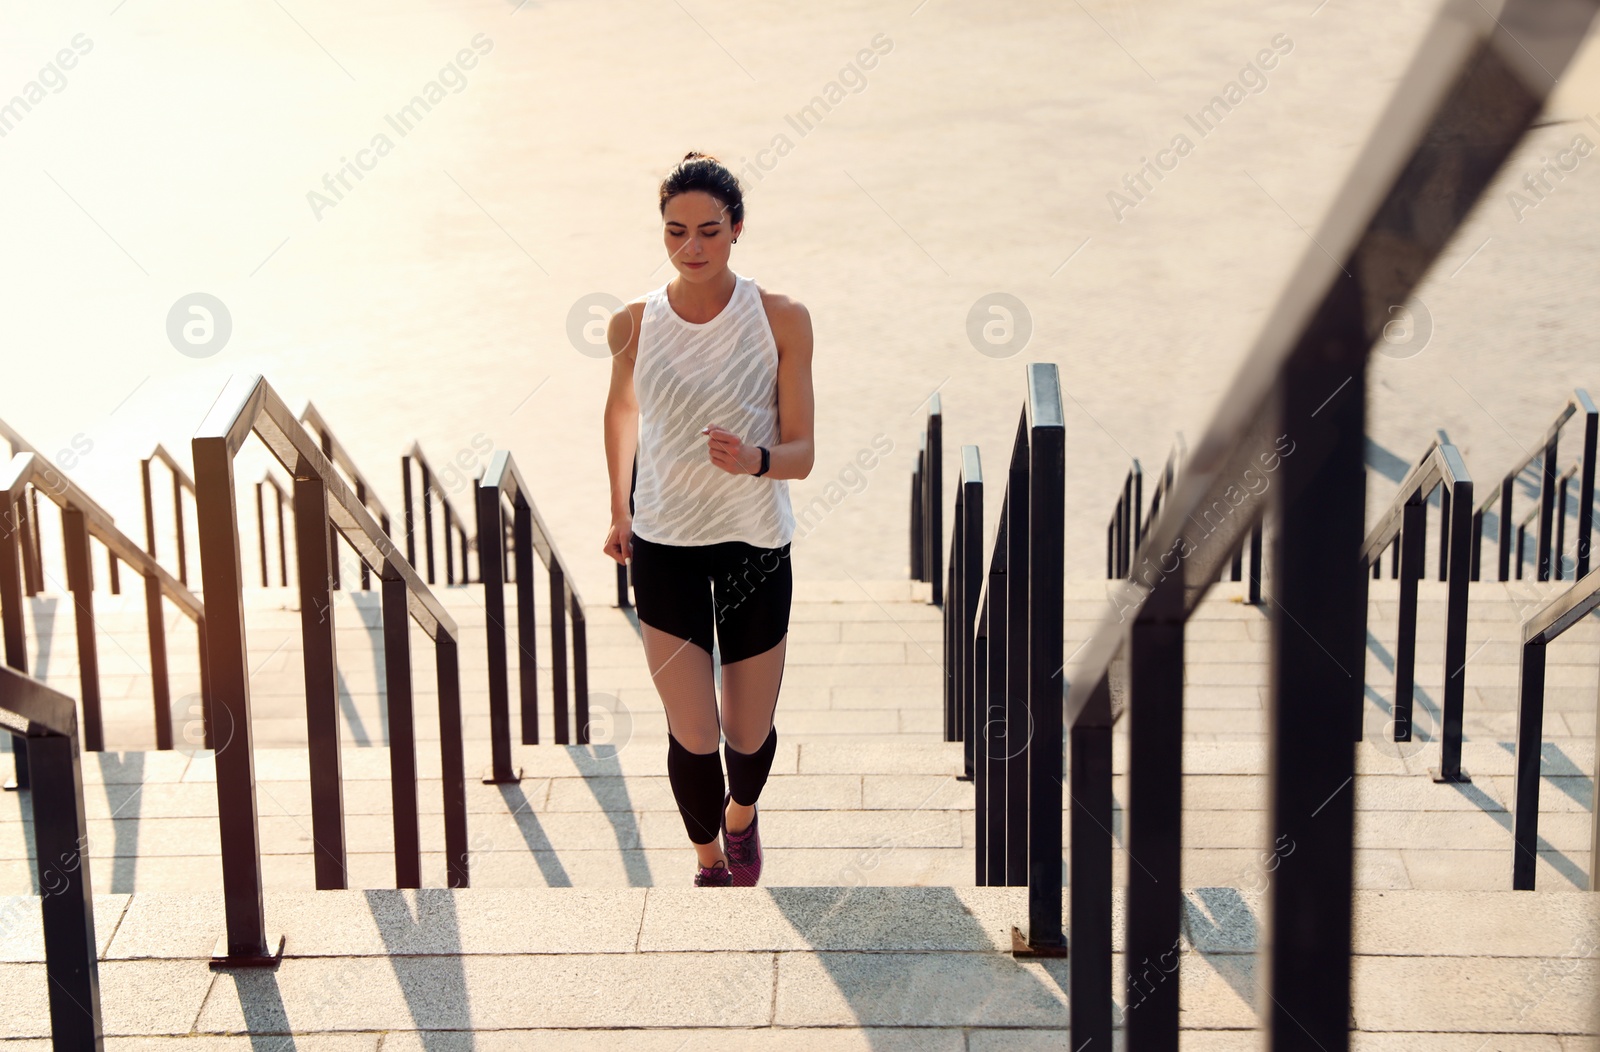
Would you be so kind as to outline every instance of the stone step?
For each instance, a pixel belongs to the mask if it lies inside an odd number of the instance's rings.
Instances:
[[[94,901],[103,1009],[107,1035],[185,1037],[197,1044],[231,1034],[309,1036],[308,1047],[397,1048],[475,1047],[609,1050],[626,1029],[628,1046],[660,1052],[683,1048],[1012,1050],[1067,1047],[1067,959],[1021,960],[1009,954],[1011,926],[1026,926],[1026,888],[821,886],[724,889],[669,888],[267,892],[267,929],[284,934],[284,958],[275,970],[210,971],[207,960],[224,922],[218,893],[101,895]],[[1465,892],[1358,891],[1353,909],[1352,1018],[1356,1049],[1547,1049],[1598,1030],[1592,991],[1600,972],[1600,915],[1587,897]],[[1189,885],[1177,969],[1187,1047],[1224,1052],[1258,1047],[1257,954],[1267,920],[1264,888]],[[47,991],[36,900],[0,898],[0,1011],[11,1037],[39,1040],[48,1033]],[[1122,953],[1122,896],[1113,898],[1114,991],[1118,1021],[1167,973],[1142,973],[1130,993]]]
[[[762,804],[771,883],[804,885],[840,883],[840,874],[857,873],[875,883],[970,885],[974,868],[973,786],[955,778],[962,761],[959,743],[787,742],[781,739]],[[677,884],[692,870],[692,859],[667,776],[665,747],[628,748],[518,747],[521,784],[488,787],[473,777],[467,785],[474,885],[500,886]],[[1357,885],[1372,888],[1500,889],[1509,885],[1513,756],[1502,744],[1468,742],[1463,754],[1474,783],[1438,786],[1427,776],[1437,745],[1370,740],[1357,747]],[[212,887],[220,878],[213,764],[208,753],[99,754],[84,766],[91,862],[115,890],[188,890]],[[1236,882],[1259,869],[1260,844],[1267,843],[1265,749],[1258,743],[1193,743],[1185,746],[1185,870],[1194,881]],[[1593,742],[1576,741],[1546,746],[1538,882],[1542,890],[1578,890],[1587,887]],[[304,749],[257,749],[258,825],[269,887],[312,887],[309,775]],[[388,754],[385,749],[346,749],[342,760],[351,882],[371,888],[393,885]],[[0,894],[35,890],[30,813],[21,794],[0,796]],[[419,797],[425,881],[445,882],[438,756],[419,749]],[[1126,800],[1126,739],[1114,739],[1114,836],[1122,837],[1122,801]],[[1119,851],[1113,865],[1123,874],[1129,860]]]

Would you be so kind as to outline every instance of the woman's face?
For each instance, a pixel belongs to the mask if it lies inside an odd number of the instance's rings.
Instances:
[[[664,244],[674,265],[685,281],[704,282],[716,277],[728,266],[732,239],[739,234],[743,224],[730,225],[726,209],[715,197],[703,191],[689,191],[675,195],[667,201],[664,212]]]

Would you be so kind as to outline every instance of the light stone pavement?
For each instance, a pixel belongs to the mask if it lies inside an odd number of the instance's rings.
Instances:
[[[299,657],[296,616],[277,589],[250,593],[260,819],[269,926],[287,932],[290,954],[274,974],[211,974],[203,961],[221,928],[213,763],[204,749],[91,754],[84,765],[108,1033],[213,1042],[226,1033],[281,1034],[313,1048],[609,1048],[623,1026],[646,1047],[972,1049],[1058,1047],[1063,1038],[1066,964],[1012,961],[1004,933],[1025,916],[1023,888],[972,888],[972,787],[958,781],[961,745],[941,741],[937,617],[923,584],[869,581],[801,585],[773,774],[764,798],[765,885],[719,905],[685,886],[692,864],[666,778],[664,738],[633,626],[616,607],[591,607],[594,698],[624,700],[595,726],[611,744],[518,746],[523,782],[495,788],[468,779],[473,889],[445,892],[434,706],[418,697],[425,891],[393,892],[388,765],[375,636],[355,617],[367,597],[346,594],[334,609],[346,689],[343,726],[351,885],[364,891],[312,891],[306,755],[297,724]],[[1356,1049],[1489,1047],[1557,1052],[1585,1047],[1600,917],[1586,885],[1593,764],[1594,622],[1553,650],[1538,894],[1509,892],[1513,656],[1504,640],[1522,607],[1555,585],[1481,583],[1473,587],[1466,786],[1435,786],[1425,771],[1438,760],[1427,699],[1439,697],[1442,590],[1422,585],[1417,741],[1385,741],[1396,594],[1389,581],[1373,584],[1366,741],[1358,746]],[[1186,692],[1185,873],[1189,954],[1181,971],[1186,1049],[1254,1048],[1255,962],[1273,870],[1295,859],[1261,851],[1267,839],[1262,698],[1267,618],[1227,582],[1206,599],[1192,626]],[[29,826],[17,794],[0,797],[1,897],[0,1003],[17,1038],[47,1030]],[[99,593],[98,639],[107,660],[109,735],[147,734],[148,691],[136,663],[139,622],[124,600]],[[42,622],[34,600],[33,651],[49,638],[48,681],[73,687],[71,625]],[[1066,646],[1086,637],[1105,608],[1106,582],[1069,589]],[[464,660],[471,772],[486,763],[483,673]],[[464,654],[481,655],[484,624],[475,588],[441,590],[464,628]],[[1125,800],[1126,737],[1117,734],[1115,796]],[[1118,849],[1113,871],[1120,886],[1134,860]],[[1466,1012],[1452,995],[1466,987],[1483,993]]]
[[[636,297],[668,280],[654,193],[664,169],[691,147],[718,153],[746,172],[748,215],[733,267],[808,304],[816,332],[817,454],[811,477],[790,484],[796,508],[812,508],[794,555],[798,574],[820,580],[896,578],[906,563],[903,508],[926,396],[940,390],[946,415],[945,476],[954,478],[961,443],[977,443],[995,471],[1022,407],[1024,361],[1056,362],[1067,398],[1069,575],[1095,577],[1105,519],[1130,456],[1157,468],[1181,431],[1193,442],[1331,198],[1439,1],[1309,0],[1264,3],[1089,0],[1079,5],[819,2],[801,10],[769,0],[591,6],[570,0],[477,0],[453,5],[347,3],[184,16],[160,5],[9,7],[0,65],[20,85],[80,31],[93,48],[2,140],[0,189],[15,205],[0,259],[7,375],[0,412],[126,523],[139,523],[136,458],[160,439],[186,459],[189,437],[230,374],[263,371],[295,406],[313,398],[391,506],[400,504],[394,461],[411,438],[471,476],[487,462],[475,440],[514,451],[586,594],[608,588],[608,500],[600,426],[609,362],[583,335],[585,296]],[[1501,475],[1544,428],[1572,385],[1600,386],[1593,349],[1600,200],[1588,158],[1531,210],[1511,201],[1525,174],[1584,134],[1599,145],[1600,80],[1591,47],[1558,88],[1550,110],[1418,292],[1426,310],[1398,321],[1372,372],[1373,462],[1409,461],[1443,427],[1481,478]],[[180,355],[166,333],[170,308],[196,290],[222,299],[233,323],[229,340],[210,358]],[[979,298],[1000,291],[1022,300],[1032,328],[1016,351],[969,336]],[[1119,223],[1108,194],[1181,133],[1195,146]],[[1203,135],[1188,123],[1262,50],[1286,47],[1254,91]],[[388,121],[464,50],[487,47],[444,75],[450,89],[403,136]],[[309,199],[346,161],[372,164],[331,209]],[[797,115],[843,77],[841,94],[810,126]],[[253,482],[265,457],[252,444],[238,477]],[[1373,472],[1373,497],[1387,499],[1395,479]],[[869,455],[878,433],[894,444],[881,461]],[[383,133],[394,150],[361,155]]]
[[[948,480],[964,443],[978,443],[994,475],[1021,410],[1023,362],[1056,362],[1067,399],[1067,654],[1104,613],[1103,525],[1130,457],[1154,473],[1179,434],[1196,440],[1289,268],[1297,260],[1438,2],[1171,3],[810,5],[479,0],[446,8],[410,3],[181,10],[144,4],[7,8],[0,68],[21,85],[65,45],[80,52],[73,69],[0,140],[0,187],[7,196],[4,418],[65,467],[138,537],[137,459],[159,440],[179,454],[230,374],[263,371],[295,408],[313,398],[392,508],[401,504],[393,461],[413,437],[442,465],[458,508],[490,445],[513,451],[588,603],[598,747],[555,747],[547,697],[519,786],[468,785],[474,888],[393,892],[386,722],[375,596],[343,595],[337,610],[352,892],[312,893],[298,615],[287,591],[251,589],[251,659],[269,920],[290,933],[289,957],[276,974],[214,975],[202,962],[219,930],[214,771],[197,742],[193,632],[174,614],[168,625],[182,750],[154,753],[140,599],[96,594],[109,751],[84,763],[109,1048],[615,1048],[619,1026],[640,1052],[701,1048],[1010,1050],[1064,1046],[1066,964],[1017,962],[999,948],[1022,913],[1022,888],[972,888],[972,787],[956,780],[961,746],[942,742],[938,613],[905,577],[905,492],[929,393],[942,395]],[[774,773],[763,802],[768,884],[714,904],[685,886],[692,867],[665,775],[664,724],[632,623],[613,606],[600,419],[608,367],[585,307],[633,298],[667,280],[653,188],[688,148],[714,151],[744,169],[750,215],[733,267],[808,304],[816,327],[817,459],[811,478],[795,481],[797,602]],[[1435,786],[1443,585],[1423,584],[1417,741],[1387,742],[1397,604],[1389,581],[1372,587],[1366,740],[1358,746],[1356,1050],[1594,1052],[1597,910],[1585,886],[1596,753],[1594,621],[1552,648],[1537,895],[1508,888],[1516,621],[1555,585],[1474,585],[1465,760],[1471,786]],[[1486,486],[1526,455],[1573,385],[1597,388],[1594,159],[1532,206],[1510,193],[1579,134],[1600,143],[1600,53],[1591,47],[1376,354],[1369,388],[1371,517],[1439,427]],[[1190,628],[1186,696],[1184,1049],[1254,1049],[1255,955],[1264,926],[1266,616],[1221,584]],[[47,1024],[25,800],[0,800],[0,1040],[6,1048],[43,1048]],[[33,669],[78,694],[54,513],[45,515],[53,595],[28,602]],[[443,884],[433,675],[415,640],[425,882]],[[469,774],[487,763],[482,609],[475,589],[440,589],[462,624]],[[174,304],[196,291],[218,296],[232,318],[229,340],[208,357],[180,353],[167,329]],[[1278,52],[1264,82],[1204,135],[1189,123],[1262,48]],[[1181,133],[1195,147],[1132,208],[1107,196]],[[1024,347],[1006,344],[979,301],[996,292],[1021,300],[1031,329]],[[255,572],[250,492],[266,455],[251,447],[238,463],[246,573]],[[802,111],[836,79],[846,88],[819,122]],[[352,157],[365,173],[328,205],[334,173]],[[401,112],[432,77],[448,86],[434,105]],[[1115,798],[1125,800],[1125,742],[1118,733]],[[857,462],[881,433],[894,451]],[[360,154],[382,132],[393,151]]]

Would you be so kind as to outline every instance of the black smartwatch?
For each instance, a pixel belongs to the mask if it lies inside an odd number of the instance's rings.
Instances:
[[[763,446],[758,446],[761,456],[760,470],[753,474],[757,477],[766,474],[770,466],[770,454],[768,449]]]

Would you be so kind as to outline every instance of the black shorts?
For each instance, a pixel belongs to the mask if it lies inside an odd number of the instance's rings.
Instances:
[[[778,644],[787,632],[792,597],[791,544],[767,549],[737,540],[705,545],[675,545],[655,543],[633,534],[630,569],[639,621],[712,651],[713,625],[723,665],[765,652]]]

